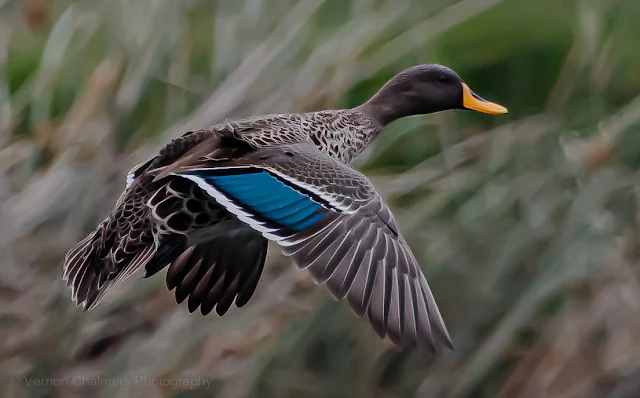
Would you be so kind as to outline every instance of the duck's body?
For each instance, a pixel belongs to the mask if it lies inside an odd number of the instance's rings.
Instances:
[[[131,170],[127,177],[127,185],[111,214],[88,236],[66,255],[64,277],[72,289],[72,299],[85,309],[94,308],[110,286],[144,267],[146,276],[151,276],[168,265],[167,282],[169,289],[175,288],[178,303],[188,298],[188,310],[208,314],[215,306],[217,314],[224,315],[234,301],[239,308],[247,303],[255,290],[264,265],[268,239],[276,242],[300,267],[308,269],[316,281],[326,284],[337,299],[347,298],[352,309],[360,316],[366,315],[379,336],[388,335],[397,346],[419,346],[434,349],[434,331],[450,346],[451,341],[427,282],[387,206],[367,178],[347,165],[382,131],[387,123],[405,115],[404,106],[379,100],[384,89],[371,100],[357,108],[296,114],[268,115],[218,124],[210,129],[189,132],[164,146],[155,157]]]

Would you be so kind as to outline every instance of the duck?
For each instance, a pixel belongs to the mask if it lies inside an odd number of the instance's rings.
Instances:
[[[507,112],[507,108],[476,95],[454,70],[440,64],[421,64],[399,72],[365,103],[350,109],[336,109],[302,113],[274,114],[224,121],[209,128],[190,131],[164,145],[155,156],[131,169],[126,177],[126,185],[112,211],[87,236],[67,252],[63,266],[63,279],[71,291],[71,300],[85,312],[96,307],[111,287],[140,271],[146,279],[166,268],[166,285],[178,304],[187,301],[188,310],[206,315],[215,309],[220,317],[234,304],[238,309],[250,303],[264,268],[269,240],[300,269],[305,269],[316,284],[325,286],[336,300],[345,301],[356,316],[366,319],[380,338],[387,337],[399,350],[414,348],[434,353],[438,344],[453,349],[453,342],[418,260],[405,240],[388,205],[365,175],[349,165],[388,125],[401,118],[457,109],[500,115]]]

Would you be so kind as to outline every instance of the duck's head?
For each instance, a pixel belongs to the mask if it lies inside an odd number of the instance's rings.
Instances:
[[[386,125],[397,119],[408,116],[422,114],[427,114],[450,109],[466,109],[494,115],[507,113],[507,109],[501,105],[485,100],[473,92],[454,71],[444,66],[435,64],[424,64],[412,67],[399,73],[386,83],[371,99],[361,106],[361,109],[382,124]]]

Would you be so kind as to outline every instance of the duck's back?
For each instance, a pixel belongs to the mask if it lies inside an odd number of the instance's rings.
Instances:
[[[354,110],[339,109],[295,114],[272,114],[221,123],[211,129],[224,134],[230,133],[240,140],[255,148],[272,147],[308,142],[313,142],[316,147],[326,154],[347,164],[351,162],[353,158],[362,152],[366,147],[381,131],[381,126],[362,113]]]

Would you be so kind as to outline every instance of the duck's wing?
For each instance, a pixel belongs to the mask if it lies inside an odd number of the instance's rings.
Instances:
[[[296,145],[258,149],[232,161],[216,161],[200,162],[197,166],[184,168],[173,174],[194,182],[229,211],[265,237],[279,244],[285,254],[291,256],[299,267],[309,270],[316,281],[327,285],[332,294],[339,300],[346,298],[350,306],[358,316],[366,315],[376,332],[383,338],[386,334],[399,348],[416,346],[435,351],[434,333],[439,335],[451,348],[451,339],[427,282],[413,254],[399,231],[391,211],[366,177],[360,173],[320,152],[311,144]]]
[[[189,312],[195,312],[199,307],[201,314],[206,315],[214,309],[220,315],[224,315],[235,301],[236,307],[241,307],[248,303],[256,288],[263,269],[267,252],[267,240],[259,233],[239,222],[213,199],[192,182],[175,176],[169,176],[162,185],[147,202],[152,217],[159,222],[165,232],[160,239],[158,253],[146,266],[146,277],[153,275],[169,264],[166,276],[168,290],[174,290],[177,303],[187,300]]]
[[[63,268],[63,278],[71,289],[73,301],[86,310],[94,308],[111,287],[143,268],[146,276],[151,276],[170,264],[167,279],[168,288],[176,290],[176,298],[179,303],[188,297],[188,307],[191,312],[199,307],[203,315],[215,308],[218,314],[223,315],[234,301],[239,308],[247,303],[255,290],[263,268],[268,242],[259,233],[240,223],[214,200],[190,181],[168,175],[167,171],[184,163],[192,163],[200,158],[227,160],[251,149],[244,143],[226,140],[210,130],[199,130],[175,139],[163,147],[156,156],[132,168],[128,174],[126,187],[110,214],[90,234],[67,253]],[[218,224],[224,224],[215,235],[202,233],[210,230]],[[227,228],[226,222],[235,220],[234,228]]]

